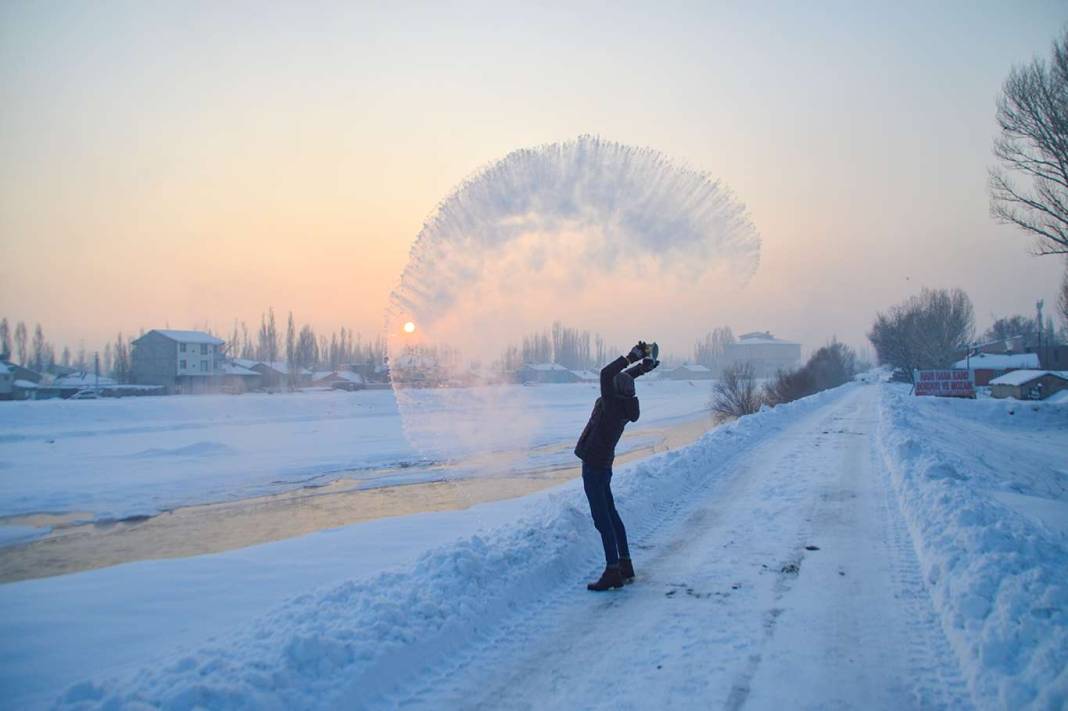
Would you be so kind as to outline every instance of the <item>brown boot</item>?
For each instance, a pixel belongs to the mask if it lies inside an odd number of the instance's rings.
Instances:
[[[587,585],[587,589],[591,591],[605,591],[614,588],[623,588],[623,580],[620,573],[620,569],[618,565],[612,566],[607,566],[605,570],[598,581]]]
[[[624,583],[634,582],[635,574],[631,559],[627,558],[621,558],[619,562],[620,573]]]

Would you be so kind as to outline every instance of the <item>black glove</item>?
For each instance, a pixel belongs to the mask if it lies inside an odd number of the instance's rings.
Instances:
[[[653,370],[660,365],[660,360],[654,360],[650,357],[646,357],[642,359],[642,364],[643,372],[647,373]]]
[[[646,357],[649,352],[649,346],[643,341],[639,341],[631,350],[626,357],[629,363],[634,363]]]

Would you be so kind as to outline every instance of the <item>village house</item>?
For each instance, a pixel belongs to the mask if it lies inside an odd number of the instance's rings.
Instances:
[[[523,384],[546,383],[572,383],[580,381],[580,377],[576,374],[562,365],[555,363],[540,363],[532,364],[528,363],[519,368],[515,373],[516,381]]]
[[[712,370],[705,366],[698,364],[685,363],[677,367],[664,370],[659,377],[663,379],[676,380],[710,380],[714,378],[714,374]]]
[[[306,368],[294,368],[294,377],[290,378],[290,366],[284,361],[260,361],[236,358],[231,362],[238,366],[260,375],[259,386],[270,389],[285,388],[292,384],[297,386],[306,384],[312,381],[313,372]]]
[[[774,337],[769,331],[747,333],[741,336],[737,342],[726,345],[722,362],[723,367],[747,364],[751,365],[755,377],[760,378],[774,377],[778,372],[796,369],[801,364],[801,344]]]
[[[1023,369],[1040,369],[1039,355],[1032,353],[994,354],[988,353],[978,353],[953,364],[952,368],[969,370],[975,386],[986,386],[994,379],[1012,371]]]
[[[0,359],[0,400],[14,400],[33,399],[36,394],[37,387],[43,376],[39,373],[9,361],[7,354],[1,354]]]
[[[221,380],[212,377],[219,375],[219,365],[224,362],[222,346],[226,343],[221,339],[200,331],[192,331],[153,329],[131,343],[132,379],[135,384],[163,386],[170,391],[189,392],[217,389],[221,386]]]
[[[363,376],[355,372],[347,370],[340,369],[333,371],[326,371],[313,373],[311,379],[311,384],[316,387],[328,387],[334,389],[354,391],[366,388],[366,382]]]
[[[991,396],[997,398],[1013,398],[1021,400],[1043,400],[1058,392],[1068,389],[1068,372],[1036,370],[1025,369],[1012,371],[990,381],[991,391]]]

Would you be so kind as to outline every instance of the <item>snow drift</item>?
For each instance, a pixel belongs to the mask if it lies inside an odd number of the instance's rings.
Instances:
[[[1043,403],[983,400],[976,401],[909,397],[905,388],[887,386],[880,406],[880,442],[936,607],[942,616],[944,631],[956,650],[975,699],[985,708],[1063,708],[1068,702],[1068,506],[1068,407]]]

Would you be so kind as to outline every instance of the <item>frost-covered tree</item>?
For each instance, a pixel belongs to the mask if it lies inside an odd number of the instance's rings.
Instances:
[[[974,310],[968,295],[959,289],[945,290],[924,289],[921,293],[892,308],[885,314],[879,313],[868,337],[875,349],[880,363],[905,370],[911,376],[914,369],[944,368],[952,364],[961,352],[968,348],[974,333]]]
[[[38,322],[35,326],[32,344],[31,364],[31,368],[39,372],[43,372],[47,366],[46,359],[46,344],[42,327]]]
[[[1057,304],[1063,332],[1065,340],[1068,340],[1068,266],[1067,266],[1062,280]]]
[[[269,308],[267,314],[261,316],[261,325],[258,337],[257,351],[255,358],[262,361],[269,362],[276,362],[278,359],[279,344],[276,324],[274,315],[273,308]]]
[[[994,153],[1001,164],[990,171],[991,214],[998,220],[1015,225],[1035,238],[1037,254],[1068,254],[1068,30],[1054,42],[1049,62],[1037,59],[1026,65],[1012,68],[997,102],[996,118],[1000,131],[994,143]],[[1019,186],[1009,174],[1023,178],[1025,185]]]
[[[294,321],[292,311],[288,313],[285,349],[287,372],[287,377],[290,387],[295,386],[297,381],[296,374],[298,370],[296,359],[296,334]]]
[[[1034,318],[1030,318],[1018,315],[996,319],[983,335],[981,340],[990,341],[1006,340],[1016,336],[1024,336],[1025,340],[1029,340],[1038,333],[1038,327]]]
[[[715,372],[719,371],[722,359],[728,345],[735,342],[735,338],[730,327],[718,327],[705,335],[703,339],[695,344],[694,353],[694,362],[709,368]]]
[[[753,366],[747,362],[729,366],[723,370],[721,377],[714,383],[709,407],[716,421],[723,421],[754,413],[760,408],[762,401],[760,390],[757,385]]]
[[[11,356],[11,350],[12,346],[10,328],[6,317],[0,320],[0,356],[9,357]]]
[[[120,383],[125,383],[129,382],[132,374],[132,366],[130,356],[129,344],[120,331],[117,335],[112,353],[113,357],[110,371],[113,378]]]
[[[14,333],[14,337],[15,351],[17,363],[26,366],[28,361],[28,333],[24,322],[20,321],[16,326]]]
[[[315,367],[319,360],[318,342],[313,330],[309,325],[305,324],[301,329],[296,341],[295,350],[295,359],[299,368],[311,368]]]

